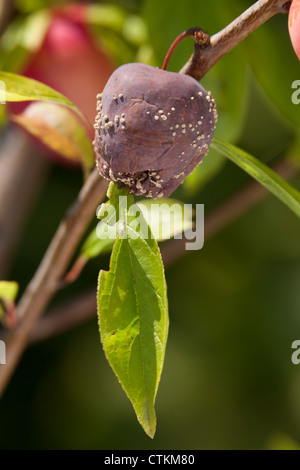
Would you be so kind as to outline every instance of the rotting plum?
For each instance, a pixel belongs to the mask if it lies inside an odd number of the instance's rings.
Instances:
[[[163,70],[139,63],[132,63],[120,67],[112,74],[105,87],[102,94],[98,96],[95,138],[94,144],[97,166],[101,174],[108,179],[125,183],[134,194],[150,197],[167,197],[174,191],[202,160],[207,153],[212,140],[217,119],[217,113],[214,98],[195,79],[189,76]]]

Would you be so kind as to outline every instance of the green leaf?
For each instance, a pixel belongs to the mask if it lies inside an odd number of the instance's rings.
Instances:
[[[89,235],[85,241],[81,249],[80,255],[88,259],[92,259],[101,255],[105,253],[109,253],[113,247],[114,241],[108,238],[100,238],[97,234],[97,229],[94,229]],[[104,225],[101,222],[101,229]],[[98,225],[98,231],[100,226]]]
[[[55,103],[38,102],[30,104],[23,113],[12,117],[12,119],[30,133],[36,137],[51,149],[68,159],[75,161],[80,161],[86,169],[94,167],[94,155],[90,140],[85,129],[74,114],[69,109]]]
[[[158,241],[168,240],[182,233],[186,230],[192,229],[193,225],[193,212],[192,207],[184,204],[180,201],[170,198],[166,198],[162,200],[144,199],[138,202],[137,206],[141,209],[146,221],[149,226],[154,238]]]
[[[19,288],[18,284],[16,282],[6,281],[0,281],[0,297],[2,300],[9,301],[15,301]]]
[[[264,186],[288,207],[300,218],[300,192],[293,187],[263,163],[258,160],[244,151],[226,142],[224,142],[218,139],[214,139],[212,143],[213,147],[233,162]]]
[[[116,199],[118,201],[119,195],[128,196],[128,191],[126,187],[121,194],[114,185],[110,183],[107,193],[109,200],[98,208],[97,217],[100,219],[106,219],[100,221],[97,226],[90,234],[85,241],[80,252],[80,258],[83,257],[88,260],[96,257],[101,254],[110,252],[117,237],[117,231],[116,231],[113,226],[110,234],[108,234],[110,226],[116,225],[119,218],[119,209],[118,204],[114,203]],[[109,209],[112,205],[115,209],[115,218],[114,215],[109,216]],[[130,202],[132,205],[134,201],[132,196],[130,196]],[[113,236],[115,232],[116,236]]]
[[[9,102],[32,101],[48,101],[58,103],[56,104],[61,104],[70,108],[74,111],[86,122],[88,122],[80,110],[67,98],[58,92],[44,84],[35,80],[16,74],[0,71],[0,81],[4,82],[5,86],[5,90],[0,87],[0,102]]]
[[[137,224],[146,222],[135,213],[138,209],[130,204],[130,196],[127,208],[129,213],[124,216],[124,210],[120,211],[119,223],[123,225],[123,229],[115,243],[112,253],[109,272],[101,271],[99,276],[98,311],[101,339],[106,356],[127,395],[132,403],[139,421],[145,431],[150,437],[154,437],[156,426],[156,418],[154,405],[163,365],[168,331],[168,308],[164,270],[157,242],[151,238],[144,238],[144,233],[137,230]],[[114,189],[113,196],[115,205],[117,193]]]
[[[192,229],[193,224],[192,219],[193,213],[192,209],[185,205],[180,201],[171,198],[167,198],[162,200],[144,199],[138,202],[137,206],[141,209],[146,221],[149,226],[154,238],[158,241],[170,239],[180,234],[186,230]],[[106,225],[108,221],[101,220],[96,228],[92,231],[84,243],[81,250],[80,255],[88,259],[94,258],[100,255],[111,251],[115,240],[107,238],[107,229]],[[172,213],[169,212],[172,207]],[[105,208],[101,210],[105,212]]]
[[[0,321],[7,326],[14,326],[16,318],[15,309],[15,300],[17,296],[19,288],[18,284],[16,282],[6,281],[0,281]]]

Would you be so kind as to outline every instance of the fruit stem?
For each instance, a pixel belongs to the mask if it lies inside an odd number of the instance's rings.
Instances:
[[[194,36],[195,41],[200,47],[200,45],[205,46],[209,44],[209,37],[206,32],[205,34],[199,27],[195,27],[187,30],[180,34],[175,40],[170,47],[166,55],[162,66],[162,70],[166,70],[167,67],[170,59],[175,49],[180,42],[187,37]]]
[[[226,27],[218,33],[211,36],[210,41],[207,47],[199,46],[195,40],[195,50],[192,56],[181,70],[180,73],[188,74],[197,80],[201,80],[217,62],[233,49],[254,31],[268,20],[277,14],[282,13],[288,13],[292,0],[258,0],[249,8]]]

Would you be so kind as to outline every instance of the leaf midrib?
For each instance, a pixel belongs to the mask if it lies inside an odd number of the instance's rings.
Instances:
[[[127,242],[128,252],[132,271],[133,275],[133,283],[136,301],[136,304],[139,321],[139,338],[141,350],[142,357],[143,371],[143,382],[146,401],[146,406],[148,422],[149,427],[151,428],[151,421],[149,411],[149,405],[148,396],[145,379],[145,359],[143,350],[141,326],[141,316],[136,286],[136,280],[135,271],[133,267],[133,262],[132,258],[130,244],[129,246],[128,240],[126,240]]]

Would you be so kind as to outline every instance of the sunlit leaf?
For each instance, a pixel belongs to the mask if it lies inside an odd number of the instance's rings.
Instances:
[[[99,238],[99,235],[98,235],[100,228],[98,228],[98,232],[96,228],[92,231],[84,243],[81,250],[81,255],[86,257],[87,259],[91,259],[96,257],[101,254],[110,252],[113,246],[115,240],[107,238]],[[101,223],[101,227],[105,224]],[[100,227],[100,224],[97,226]]]
[[[0,281],[0,322],[4,323],[7,327],[15,326],[16,321],[15,300],[17,296],[19,288],[18,284],[16,282],[8,281]]]
[[[167,198],[162,200],[144,199],[138,202],[137,205],[142,211],[144,217],[150,227],[153,237],[158,241],[169,239],[191,229],[193,225],[193,213],[192,208],[175,199]],[[100,255],[111,251],[115,240],[107,238],[107,234],[106,221],[101,220],[98,224],[97,228],[93,230],[84,243],[82,247],[80,255],[89,259],[95,258]]]
[[[138,202],[137,205],[142,211],[143,215],[149,226],[154,237],[157,241],[161,241],[170,239],[182,233],[191,229],[193,225],[193,211],[191,207],[182,203],[183,202],[170,198],[166,198],[162,200],[145,199]]]
[[[216,149],[246,172],[264,186],[288,207],[300,218],[300,192],[293,187],[263,163],[244,151],[226,142],[224,142],[218,139],[214,139],[212,145]]]
[[[74,114],[68,108],[52,103],[42,102],[33,103],[21,114],[12,117],[13,120],[37,138],[52,150],[71,160],[80,161],[86,169],[94,166],[94,158],[93,151],[90,140],[85,129]]]
[[[154,436],[156,427],[156,418],[154,405],[163,365],[168,331],[168,310],[164,270],[157,242],[151,238],[146,238],[134,228],[137,221],[132,206],[133,198],[129,197],[128,202],[129,215],[125,220],[120,216],[119,222],[123,225],[123,229],[115,243],[112,253],[109,272],[101,271],[99,277],[98,310],[101,339],[106,356],[127,395],[132,403],[139,421],[150,438]],[[116,204],[118,195],[122,193],[110,188],[110,199]]]
[[[10,301],[14,301],[18,293],[19,287],[17,283],[16,282],[8,281],[0,281],[0,298],[4,300]]]
[[[32,101],[47,101],[54,102],[58,104],[61,104],[70,108],[86,121],[86,119],[78,108],[67,98],[58,92],[44,84],[35,80],[16,74],[0,71],[0,79],[5,85],[5,89],[0,86],[0,102],[9,102]]]

